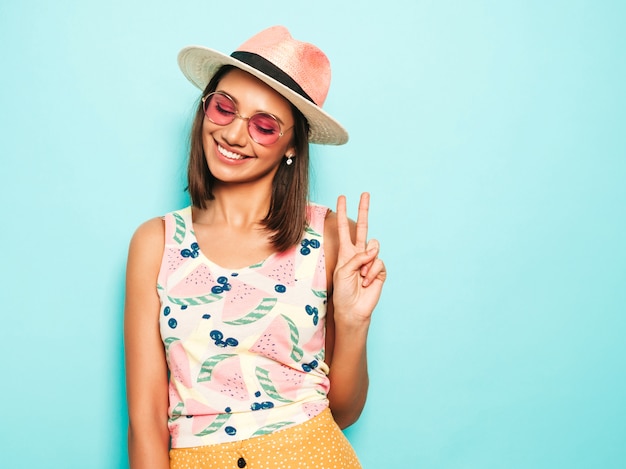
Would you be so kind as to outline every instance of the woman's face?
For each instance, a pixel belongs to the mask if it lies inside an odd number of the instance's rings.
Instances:
[[[216,180],[226,183],[247,183],[261,181],[271,182],[279,165],[286,154],[294,154],[293,135],[294,120],[289,102],[278,93],[255,77],[241,70],[235,69],[226,74],[219,82],[216,91],[224,93],[232,98],[238,115],[247,118],[261,112],[268,113],[276,117],[284,134],[274,143],[267,145],[258,144],[250,135],[248,128],[249,120],[235,117],[233,121],[225,125],[218,125],[205,116],[203,122],[202,139],[205,156],[209,169]]]

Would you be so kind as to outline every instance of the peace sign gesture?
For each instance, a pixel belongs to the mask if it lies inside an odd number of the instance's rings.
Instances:
[[[339,246],[337,262],[333,277],[334,290],[333,295],[335,322],[346,321],[353,325],[360,323],[369,322],[372,313],[379,299],[386,276],[386,270],[383,262],[378,257],[380,247],[377,240],[367,240],[369,203],[370,197],[368,193],[363,193],[360,198],[356,228],[356,235],[353,243],[350,231],[350,225],[347,215],[345,196],[339,196],[337,203],[337,225]]]

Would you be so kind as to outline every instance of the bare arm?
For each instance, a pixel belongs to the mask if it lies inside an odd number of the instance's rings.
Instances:
[[[369,194],[362,194],[359,206],[359,213],[356,225],[347,218],[345,197],[339,197],[336,216],[331,214],[327,219],[325,233],[326,241],[327,271],[333,275],[329,280],[329,299],[327,317],[326,359],[330,367],[329,377],[331,384],[329,395],[330,406],[334,417],[340,427],[344,428],[354,423],[360,415],[365,404],[369,383],[366,348],[367,337],[373,311],[378,301],[386,274],[384,265],[378,257],[379,246],[377,240],[367,241],[367,218],[369,206]]]
[[[163,220],[153,219],[140,226],[131,240],[127,265],[124,328],[127,396],[129,417],[128,446],[131,469],[169,469],[169,432],[167,426],[168,393],[167,370],[164,350],[159,331],[159,318],[160,304],[156,289],[157,278],[164,246],[164,233]]]

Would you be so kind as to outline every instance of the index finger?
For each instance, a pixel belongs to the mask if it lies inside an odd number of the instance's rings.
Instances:
[[[367,192],[362,193],[360,198],[356,226],[356,237],[355,244],[358,249],[365,252],[367,242],[368,224],[368,217],[370,194]]]
[[[338,236],[340,245],[344,245],[352,242],[350,233],[350,229],[347,215],[346,202],[346,198],[343,194],[337,198],[337,224]]]

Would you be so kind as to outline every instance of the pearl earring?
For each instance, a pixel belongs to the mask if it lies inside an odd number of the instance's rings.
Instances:
[[[295,156],[293,155],[287,155],[286,165],[287,163],[287,165],[291,165],[293,163],[293,159],[291,159]]]

